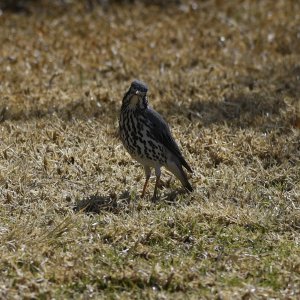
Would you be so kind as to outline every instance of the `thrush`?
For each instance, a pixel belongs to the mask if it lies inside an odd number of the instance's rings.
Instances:
[[[178,178],[185,189],[191,192],[193,189],[183,168],[184,167],[187,171],[192,172],[191,168],[183,156],[177,144],[172,135],[168,125],[159,113],[149,106],[147,95],[148,88],[146,84],[138,80],[134,80],[129,89],[125,94],[123,98],[119,120],[119,131],[121,140],[126,149],[134,159],[143,165],[146,178],[141,197],[144,197],[149,179],[151,175],[151,169],[155,168],[156,181],[153,198],[157,198],[157,191],[161,174],[161,168],[162,166],[171,172]]]

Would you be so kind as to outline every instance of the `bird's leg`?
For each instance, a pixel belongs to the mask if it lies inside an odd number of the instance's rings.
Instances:
[[[141,196],[142,199],[145,195],[146,190],[148,183],[151,173],[151,171],[150,167],[146,166],[144,166],[145,174],[146,178],[145,182]]]
[[[156,167],[155,170],[156,177],[156,181],[154,190],[153,199],[157,199],[157,190],[159,185],[161,173],[160,167]]]

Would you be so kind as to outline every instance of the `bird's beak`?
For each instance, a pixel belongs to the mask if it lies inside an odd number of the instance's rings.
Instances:
[[[140,94],[139,91],[136,91],[135,94],[138,95]]]

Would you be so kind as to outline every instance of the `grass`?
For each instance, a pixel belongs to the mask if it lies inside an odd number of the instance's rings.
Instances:
[[[111,2],[87,12],[87,4],[73,1],[63,2],[31,1],[16,12],[4,8],[0,17],[0,133],[0,299],[25,299],[100,299],[183,299],[298,299],[300,295],[300,255],[299,240],[300,218],[300,101],[300,69],[299,4],[295,1],[244,1],[184,1],[167,5],[140,3]],[[152,179],[146,199],[139,198],[144,178],[143,169],[128,156],[118,138],[117,121],[122,97],[134,77],[144,80],[150,87],[149,101],[171,124],[172,130],[194,172],[190,179],[196,191],[189,195],[180,193],[180,183],[163,171],[164,185],[160,191],[160,201],[153,203],[150,198],[155,184]]]

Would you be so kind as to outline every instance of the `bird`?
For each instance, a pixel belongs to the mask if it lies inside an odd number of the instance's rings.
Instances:
[[[176,176],[180,181],[183,186],[188,192],[192,192],[193,188],[189,182],[183,167],[192,174],[192,170],[179,149],[178,145],[173,137],[167,122],[163,118],[162,116],[149,105],[147,96],[148,88],[144,82],[138,80],[134,80],[125,94],[123,98],[119,118],[119,136],[125,148],[129,153],[133,159],[143,165],[146,178],[141,195],[142,199],[145,195],[147,187],[151,174],[151,169],[155,169],[156,181],[153,195],[153,199],[157,199],[157,191],[161,174],[161,167],[164,167]]]

